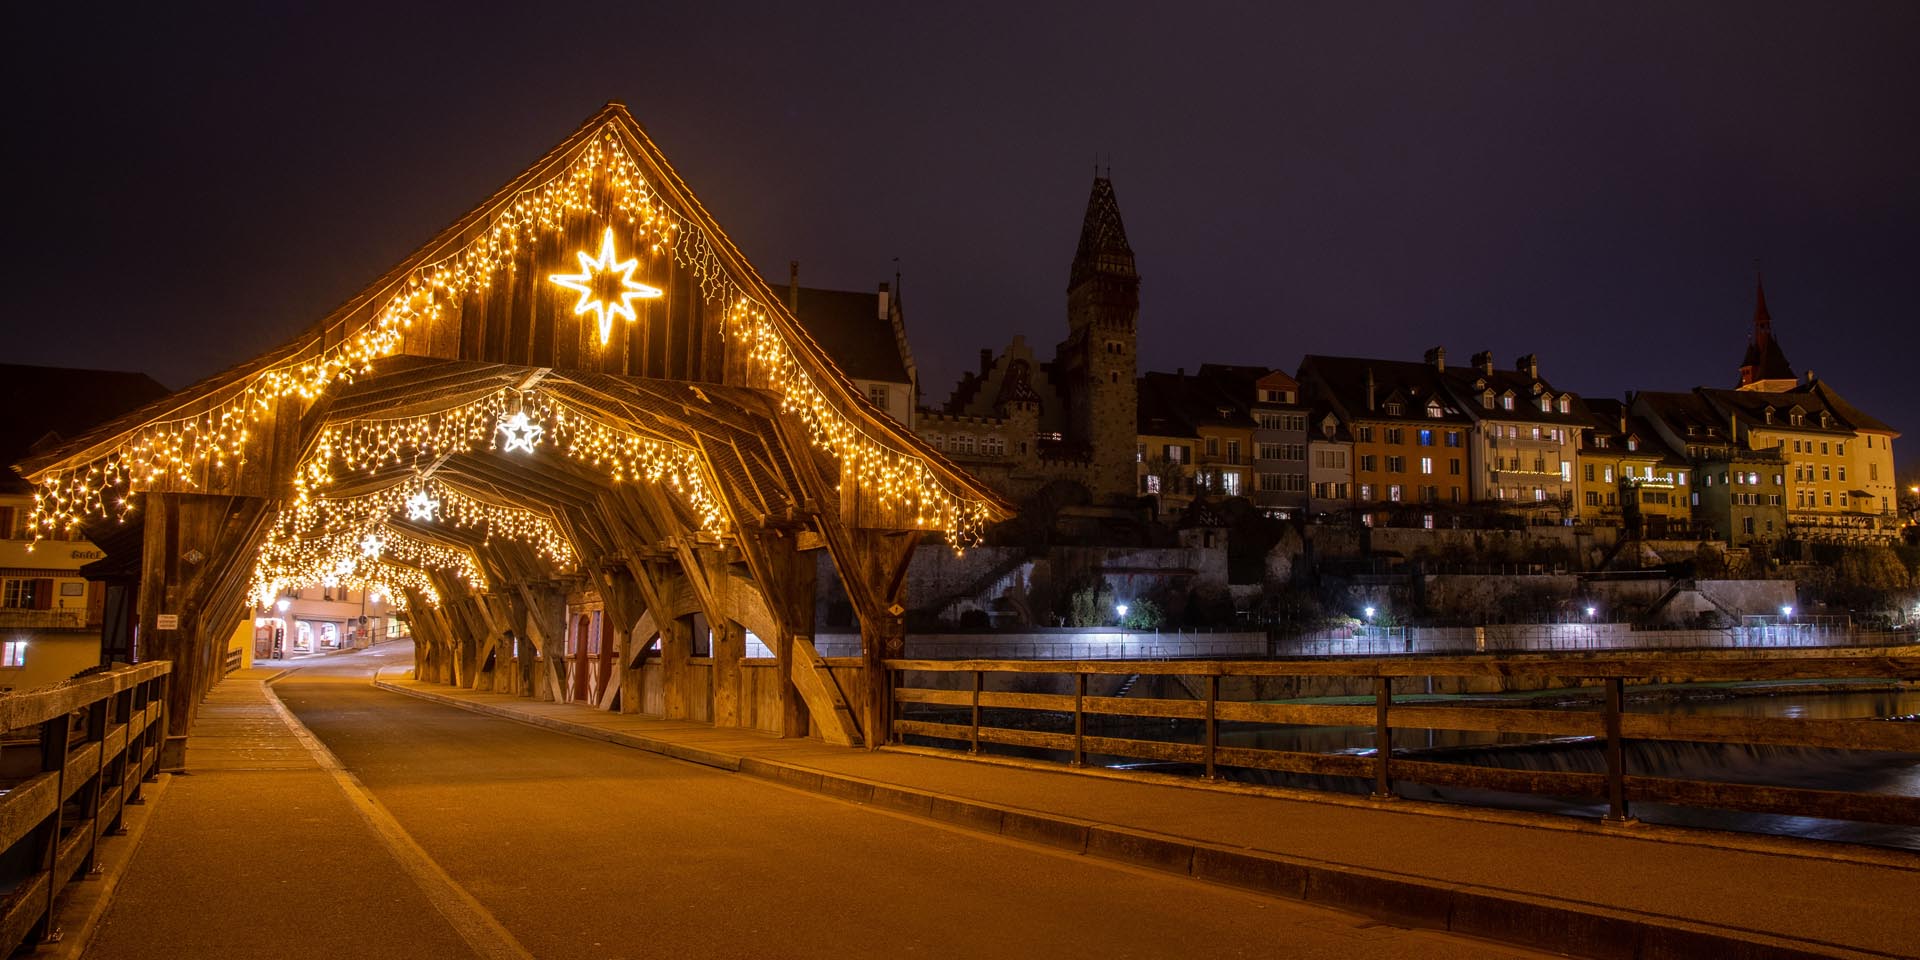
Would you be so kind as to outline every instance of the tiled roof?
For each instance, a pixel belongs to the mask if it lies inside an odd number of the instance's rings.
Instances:
[[[1070,269],[1069,291],[1097,273],[1128,280],[1137,280],[1134,257],[1128,241],[1111,182],[1108,178],[1097,176],[1093,183],[1074,260]]]
[[[796,315],[803,327],[820,344],[843,373],[852,379],[906,383],[909,378],[892,322],[880,309],[877,291],[844,291],[799,287]],[[784,295],[789,289],[786,283],[767,279],[775,294]]]
[[[1300,375],[1303,388],[1311,392],[1317,408],[1331,408],[1341,419],[1394,420],[1462,423],[1471,420],[1460,404],[1442,385],[1442,374],[1430,364],[1419,362],[1311,355],[1303,359]],[[1437,418],[1428,416],[1428,402],[1438,399],[1443,413]],[[1368,404],[1367,389],[1369,374],[1373,383],[1373,404]],[[1399,414],[1388,414],[1388,403],[1399,402]]]
[[[1756,307],[1752,332],[1741,369],[1740,386],[1761,380],[1795,380],[1796,376],[1773,334],[1764,296],[1764,287],[1757,282]]]

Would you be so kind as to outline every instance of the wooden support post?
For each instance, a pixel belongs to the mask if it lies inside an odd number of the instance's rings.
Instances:
[[[744,725],[741,707],[742,661],[745,653],[745,629],[729,618],[713,625],[712,650],[712,678],[713,702],[712,721],[716,727],[736,727]]]
[[[1217,706],[1219,695],[1219,675],[1214,674],[1207,676],[1207,687],[1205,729],[1205,778],[1217,780],[1216,757],[1218,745]]]
[[[1084,703],[1087,685],[1085,673],[1075,673],[1074,725],[1074,746],[1072,766],[1084,766],[1085,760],[1084,731]]]
[[[1389,711],[1391,703],[1391,680],[1387,677],[1375,677],[1376,710],[1375,743],[1376,747],[1375,782],[1371,798],[1377,800],[1389,800],[1395,798],[1391,785],[1390,770],[1392,747],[1392,732],[1389,726]]]
[[[981,719],[981,711],[980,702],[983,685],[983,672],[975,669],[972,673],[971,708],[971,738],[969,752],[975,754],[979,754]]]
[[[670,618],[660,622],[661,644],[661,664],[663,672],[663,716],[667,719],[687,719],[690,715],[689,692],[690,688],[691,626],[685,619]]]
[[[1625,773],[1622,732],[1623,678],[1614,677],[1605,679],[1605,744],[1604,748],[1607,780],[1608,810],[1605,819],[1612,822],[1624,822],[1630,819],[1624,784]]]

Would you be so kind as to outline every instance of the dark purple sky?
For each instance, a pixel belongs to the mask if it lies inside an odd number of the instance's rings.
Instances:
[[[161,5],[107,15],[8,8],[7,139],[12,192],[0,310],[9,361],[140,369],[178,387],[279,342],[328,311],[614,98],[625,100],[737,242],[772,274],[797,257],[809,285],[868,287],[902,264],[910,328],[929,403],[944,399],[959,368],[1018,331],[1047,347],[1064,333],[1064,287],[1094,157],[1108,158],[1143,278],[1143,369],[1226,361],[1292,368],[1309,351],[1415,358],[1436,343],[1457,357],[1490,347],[1502,363],[1535,351],[1551,380],[1590,395],[1732,383],[1751,317],[1754,260],[1763,262],[1776,329],[1791,359],[1908,434],[1901,461],[1920,454],[1920,55],[1920,6],[1910,4],[1088,4],[1050,12],[904,2],[815,13],[805,4],[553,5],[542,22],[516,11],[313,8],[272,13],[184,12]]]

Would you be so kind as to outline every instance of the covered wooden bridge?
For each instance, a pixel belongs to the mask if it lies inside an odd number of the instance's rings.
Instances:
[[[170,734],[177,760],[199,699],[222,672],[228,637],[288,589],[321,582],[383,594],[407,612],[421,679],[851,743],[883,739],[889,707],[880,660],[902,653],[900,591],[913,546],[930,533],[961,549],[1007,510],[1003,501],[861,398],[720,229],[622,104],[610,103],[550,153],[350,301],[284,347],[182,391],[21,466],[38,485],[37,530],[78,530],[108,551],[95,573],[110,580],[107,649],[176,663]],[[824,662],[812,648],[815,581],[823,553],[843,582],[862,631],[861,659]]]

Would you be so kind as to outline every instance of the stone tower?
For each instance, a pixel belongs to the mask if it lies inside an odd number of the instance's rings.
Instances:
[[[1067,288],[1069,335],[1058,350],[1060,373],[1068,407],[1068,442],[1083,451],[1091,463],[1087,484],[1096,501],[1136,495],[1134,457],[1136,438],[1137,369],[1136,324],[1139,302],[1139,279],[1111,182],[1107,177],[1095,176]]]

